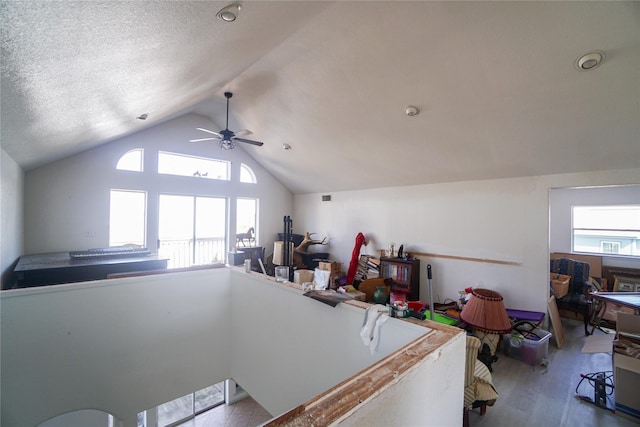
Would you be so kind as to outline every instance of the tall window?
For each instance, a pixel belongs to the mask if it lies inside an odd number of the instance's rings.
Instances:
[[[165,174],[213,179],[224,180],[229,180],[230,172],[230,162],[202,157],[190,156],[181,154],[165,152],[160,151],[158,157],[158,173]]]
[[[110,215],[109,238],[109,246],[119,246],[130,244],[145,246],[146,202],[146,193],[141,191],[119,190],[111,190],[110,197]]]
[[[169,258],[168,267],[173,268],[187,267],[195,265],[224,262],[225,258],[226,200],[222,198],[169,195],[160,195],[159,202],[159,254]]]
[[[612,205],[607,206],[574,206],[572,210],[573,232],[573,251],[591,253],[640,257],[640,205]]]
[[[257,246],[257,216],[258,200],[256,199],[244,198],[237,198],[236,241],[236,246],[240,247]]]

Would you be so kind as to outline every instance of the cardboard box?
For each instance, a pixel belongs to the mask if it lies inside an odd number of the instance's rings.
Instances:
[[[615,399],[615,414],[640,424],[640,395],[637,390],[640,390],[640,360],[620,353],[616,351],[615,346],[616,342],[625,336],[625,333],[640,335],[640,316],[623,313],[618,313],[616,340],[614,342],[613,367],[614,373]]]
[[[330,271],[331,276],[340,276],[341,274],[341,263],[337,262],[327,261],[320,261],[318,265],[318,269],[325,271]]]
[[[294,282],[300,284],[307,282],[313,282],[314,274],[313,270],[295,270],[294,273]]]

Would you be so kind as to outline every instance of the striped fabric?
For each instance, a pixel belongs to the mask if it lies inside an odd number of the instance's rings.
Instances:
[[[589,282],[590,264],[583,262],[566,258],[558,258],[556,259],[550,259],[550,272],[560,274],[572,276],[571,277],[569,288],[569,294],[584,294],[585,282]]]
[[[487,402],[487,405],[492,405],[498,397],[498,393],[492,383],[492,377],[487,367],[481,361],[477,360],[477,356],[481,343],[478,338],[471,336],[467,336],[465,371],[464,408],[470,410],[473,406],[474,402],[481,401]]]
[[[592,288],[589,278],[590,270],[590,264],[568,258],[559,258],[555,259],[550,259],[550,273],[562,274],[571,276],[568,293],[564,296],[556,300],[559,309],[564,310],[568,310],[582,315],[585,329],[585,335],[589,335],[588,329],[588,325],[592,312],[592,304],[588,296]]]

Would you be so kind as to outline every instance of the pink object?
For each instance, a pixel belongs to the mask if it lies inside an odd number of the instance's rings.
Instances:
[[[347,275],[346,284],[352,284],[358,267],[358,263],[361,246],[367,244],[365,237],[360,231],[356,237],[355,241],[355,245],[352,253],[352,257],[350,263]]]

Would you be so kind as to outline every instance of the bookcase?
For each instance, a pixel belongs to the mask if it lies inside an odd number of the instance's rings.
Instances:
[[[407,293],[407,300],[412,301],[419,301],[420,279],[420,259],[410,259],[383,257],[380,260],[380,274],[382,278],[391,278],[393,282],[392,290]]]

